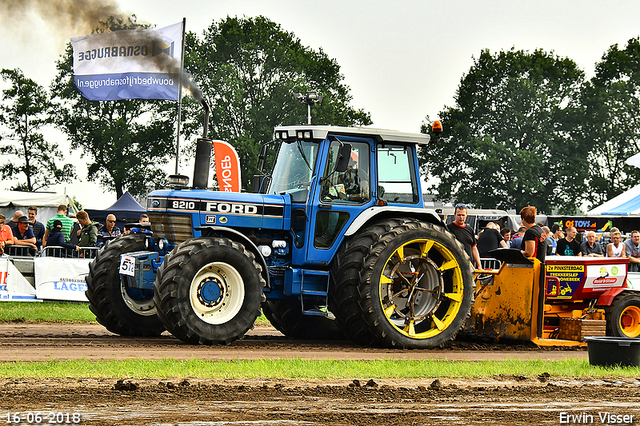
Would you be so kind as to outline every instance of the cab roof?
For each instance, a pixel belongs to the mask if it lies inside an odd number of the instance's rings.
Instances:
[[[312,139],[326,139],[329,134],[338,136],[342,135],[347,136],[361,136],[374,137],[380,142],[397,142],[410,143],[422,145],[428,144],[430,140],[429,134],[415,133],[411,133],[368,127],[345,127],[321,125],[297,125],[295,126],[279,126],[274,129],[274,133],[277,139],[282,139],[276,136],[278,132],[287,132],[289,138],[295,137],[298,132],[312,132]]]

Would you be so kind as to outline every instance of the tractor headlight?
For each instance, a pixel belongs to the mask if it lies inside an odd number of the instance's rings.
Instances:
[[[258,250],[259,250],[263,257],[267,258],[268,257],[272,254],[272,248],[267,245],[262,245],[258,246]]]
[[[274,249],[285,248],[287,247],[287,245],[286,241],[282,240],[273,240],[272,242],[272,246]]]
[[[169,244],[168,240],[165,238],[160,238],[157,244],[158,248],[160,251],[164,251],[168,248]]]

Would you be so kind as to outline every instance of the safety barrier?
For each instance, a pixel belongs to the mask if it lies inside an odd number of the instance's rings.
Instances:
[[[41,255],[43,257],[49,257],[72,258],[80,258],[91,259],[95,258],[100,248],[96,247],[84,247],[79,250],[70,249],[58,246],[48,246],[42,250]]]
[[[23,301],[44,300],[60,300],[86,302],[86,285],[85,278],[89,270],[89,264],[101,248],[91,247],[81,248],[80,250],[70,249],[58,246],[49,246],[40,251],[36,251],[26,246],[13,246],[7,248],[5,255],[0,256],[0,283],[0,300],[19,300]]]
[[[501,268],[502,263],[503,262],[499,260],[494,258],[482,258],[480,259],[481,263],[481,269],[487,270],[492,269],[496,270]]]

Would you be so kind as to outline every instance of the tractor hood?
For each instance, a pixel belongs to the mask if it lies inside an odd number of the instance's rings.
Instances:
[[[190,215],[192,227],[205,226],[225,226],[233,228],[284,229],[285,218],[290,215],[290,209],[286,208],[285,198],[289,196],[248,193],[240,193],[194,189],[182,189],[180,190],[160,190],[151,192],[147,199],[147,209],[150,214],[157,217],[158,213],[170,216],[181,215]]]

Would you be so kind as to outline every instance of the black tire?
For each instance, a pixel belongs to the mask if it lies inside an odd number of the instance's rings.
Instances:
[[[629,292],[624,292],[615,297],[611,305],[605,308],[605,315],[607,327],[607,335],[611,336],[635,338],[640,336],[640,295]]]
[[[260,314],[260,305],[264,298],[263,291],[265,281],[262,275],[262,268],[255,260],[254,255],[241,244],[226,238],[216,237],[203,237],[184,241],[166,256],[156,278],[154,299],[158,310],[158,316],[168,330],[176,337],[190,344],[228,344],[243,337],[248,330],[253,327],[255,320]]]
[[[335,284],[332,309],[342,330],[357,343],[395,348],[433,348],[453,339],[468,317],[474,299],[474,285],[472,268],[468,257],[459,243],[443,227],[410,219],[390,219],[371,226],[354,237],[337,256],[336,268],[333,275]]]
[[[263,313],[273,326],[275,328],[287,337],[298,339],[321,340],[341,340],[346,338],[333,320],[323,316],[307,315],[303,314],[301,304],[299,300],[268,300],[262,304]]]
[[[121,254],[144,250],[145,235],[133,234],[118,238],[98,252],[97,257],[89,264],[89,273],[86,278],[87,288],[85,293],[89,301],[89,307],[96,317],[97,321],[104,326],[111,332],[125,336],[158,336],[166,329],[156,314],[156,309],[153,300],[153,290],[146,290],[128,289],[123,286],[119,272]]]

